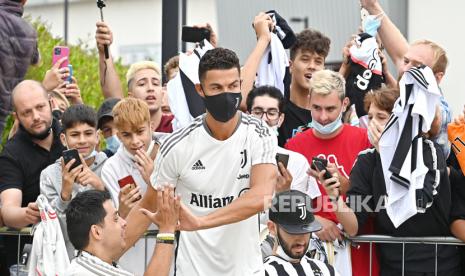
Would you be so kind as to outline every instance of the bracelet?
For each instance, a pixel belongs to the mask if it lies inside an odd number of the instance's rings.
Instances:
[[[174,244],[174,239],[172,240],[166,240],[158,239],[157,237],[156,242],[157,243],[172,244]]]
[[[157,240],[161,240],[174,241],[175,237],[176,236],[172,233],[160,233],[158,234],[157,234],[156,238]]]

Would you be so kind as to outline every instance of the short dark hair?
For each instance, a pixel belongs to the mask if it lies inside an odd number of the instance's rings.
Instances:
[[[235,52],[231,50],[224,48],[215,48],[208,51],[204,54],[200,60],[199,65],[198,71],[199,79],[202,83],[207,72],[211,70],[225,70],[233,68],[237,68],[237,69],[240,74],[240,65],[239,60]]]
[[[83,250],[89,243],[89,233],[92,225],[102,224],[106,215],[106,212],[103,206],[104,202],[111,199],[110,193],[106,190],[102,191],[96,190],[89,190],[77,194],[74,199],[71,200],[66,210],[66,219],[68,236],[73,246],[78,250]]]
[[[250,113],[254,102],[255,98],[259,96],[268,96],[277,100],[278,102],[278,106],[280,113],[284,112],[284,98],[282,92],[277,88],[273,86],[265,85],[264,86],[260,86],[255,88],[251,90],[247,97],[246,101],[247,109]]]
[[[64,132],[68,129],[73,127],[78,124],[87,124],[92,127],[97,128],[97,115],[95,111],[92,107],[82,104],[73,105],[64,111],[61,121],[62,125],[62,131]]]
[[[313,29],[305,29],[296,35],[297,40],[290,49],[290,59],[294,60],[297,54],[298,50],[306,50],[317,54],[322,56],[326,59],[329,53],[331,40],[321,32]]]

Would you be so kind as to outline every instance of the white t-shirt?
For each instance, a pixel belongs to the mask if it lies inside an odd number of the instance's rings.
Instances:
[[[204,120],[204,115],[195,119],[191,125],[175,132],[163,142],[156,160],[156,170],[152,176],[152,184],[155,188],[167,182],[176,185],[176,193],[181,194],[181,201],[197,216],[205,216],[231,203],[250,188],[250,175],[252,166],[263,163],[275,164],[277,140],[271,129],[261,121],[248,115],[241,113],[240,123],[231,137],[224,141],[217,140],[210,135]],[[236,223],[209,229],[189,232],[181,232],[178,245],[176,259],[176,275],[264,275],[263,266],[259,243],[259,222],[256,215]]]

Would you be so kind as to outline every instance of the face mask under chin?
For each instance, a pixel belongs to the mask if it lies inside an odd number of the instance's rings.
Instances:
[[[342,122],[342,109],[336,120],[332,122],[325,125],[323,125],[312,119],[311,126],[318,132],[324,135],[328,135],[333,133],[341,127],[343,123]]]

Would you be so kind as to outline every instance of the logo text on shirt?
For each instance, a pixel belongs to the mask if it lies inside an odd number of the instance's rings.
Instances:
[[[192,167],[192,170],[205,170],[205,167],[201,161],[202,160],[198,160]]]

